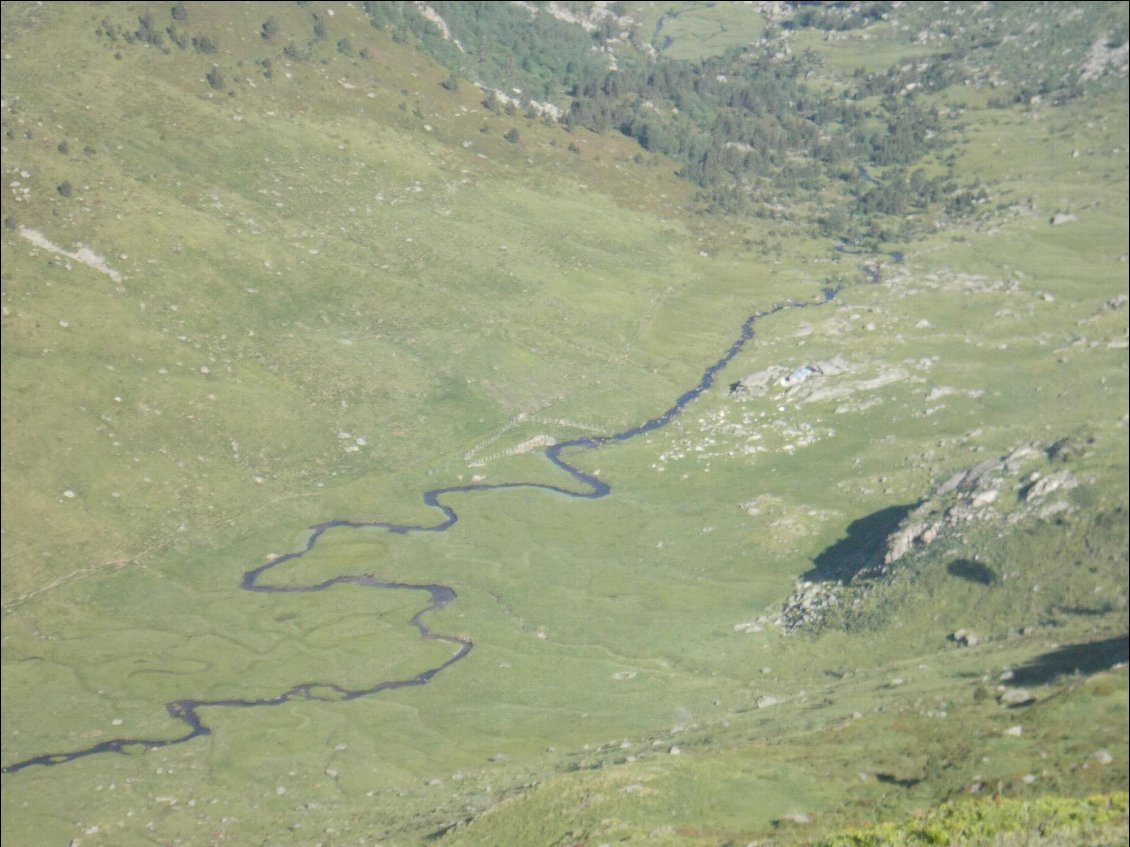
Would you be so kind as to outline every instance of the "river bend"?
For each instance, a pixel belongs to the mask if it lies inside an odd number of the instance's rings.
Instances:
[[[444,662],[407,678],[378,681],[367,687],[354,690],[328,680],[304,681],[270,698],[180,699],[165,704],[168,715],[186,727],[183,735],[167,739],[115,738],[73,751],[43,754],[3,766],[2,773],[11,774],[32,766],[53,766],[104,753],[131,753],[183,744],[214,732],[202,719],[201,710],[219,708],[259,708],[279,706],[295,700],[318,701],[346,701],[374,695],[387,690],[422,686],[469,655],[474,645],[469,639],[433,632],[423,620],[426,615],[451,603],[458,596],[452,588],[440,584],[386,582],[369,575],[342,575],[312,585],[284,586],[265,584],[263,579],[271,571],[308,554],[327,530],[338,528],[376,528],[399,534],[449,531],[460,519],[456,511],[443,500],[449,495],[512,489],[538,489],[576,498],[601,499],[612,491],[607,483],[569,463],[563,454],[624,442],[666,426],[686,407],[713,386],[716,377],[754,336],[754,326],[759,320],[790,309],[814,306],[833,300],[843,287],[823,289],[822,300],[788,302],[748,317],[741,326],[739,335],[717,360],[705,368],[697,384],[683,392],[666,411],[639,424],[612,434],[572,439],[542,449],[547,459],[577,484],[575,488],[532,482],[479,483],[435,488],[422,493],[424,503],[441,513],[442,518],[433,524],[401,524],[378,520],[361,522],[331,520],[312,526],[304,547],[243,573],[239,586],[244,591],[277,594],[320,592],[340,584],[382,590],[427,592],[429,603],[408,621],[419,632],[421,639],[449,644],[453,652]],[[868,282],[878,282],[876,271],[867,272]]]

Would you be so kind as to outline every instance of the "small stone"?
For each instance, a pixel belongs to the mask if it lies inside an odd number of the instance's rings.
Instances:
[[[990,489],[976,494],[972,500],[972,506],[976,507],[990,504],[995,502],[999,497],[1000,493],[998,489]]]
[[[1105,749],[1100,749],[1093,754],[1092,758],[1097,762],[1104,765],[1109,764],[1113,761],[1113,757],[1110,752]]]
[[[1000,694],[998,700],[1002,706],[1013,707],[1028,705],[1035,702],[1036,698],[1029,690],[1021,688],[1010,688]]]
[[[76,493],[70,489],[66,489],[62,494],[63,498],[72,499],[76,497]]]
[[[759,709],[768,707],[779,704],[782,701],[771,695],[762,695],[757,699],[756,704]]]
[[[1003,734],[1007,736],[1014,737],[1019,737],[1023,735],[1023,726],[1017,725],[1006,729]]]
[[[980,641],[980,637],[971,630],[964,628],[960,628],[954,632],[952,638],[958,645],[966,647],[974,647],[978,645]]]
[[[287,789],[283,786],[276,786],[275,793],[278,796],[283,796],[287,793]]]
[[[1055,491],[1059,490],[1066,491],[1077,487],[1079,483],[1076,477],[1069,470],[1065,470],[1034,481],[1032,485],[1027,491],[1024,498],[1026,502],[1034,501],[1045,497]]]

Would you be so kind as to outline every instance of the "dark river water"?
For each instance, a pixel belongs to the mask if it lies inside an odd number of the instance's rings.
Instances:
[[[720,358],[705,368],[696,384],[684,391],[665,411],[637,425],[609,435],[572,439],[544,448],[546,458],[576,483],[571,487],[519,481],[438,487],[422,493],[424,502],[443,516],[434,524],[401,524],[384,521],[356,522],[333,519],[313,526],[304,547],[244,573],[238,587],[245,591],[272,594],[317,593],[339,585],[381,590],[422,592],[428,594],[429,602],[409,620],[422,639],[450,644],[453,652],[445,661],[408,678],[380,680],[362,688],[348,688],[327,679],[306,681],[269,698],[181,699],[166,703],[166,712],[186,727],[182,735],[167,739],[115,738],[76,750],[38,755],[3,767],[3,773],[14,773],[34,765],[53,766],[104,753],[130,753],[182,744],[213,732],[201,717],[201,710],[223,708],[253,709],[280,706],[292,701],[345,701],[374,695],[386,690],[424,686],[438,674],[464,659],[474,649],[471,640],[433,632],[424,621],[426,615],[453,602],[458,595],[452,588],[440,584],[387,582],[368,575],[338,576],[315,584],[298,586],[273,586],[264,580],[268,573],[308,554],[327,530],[338,528],[379,528],[395,534],[447,532],[460,520],[456,511],[444,501],[447,495],[511,489],[537,489],[577,498],[600,499],[612,491],[607,483],[569,463],[567,455],[626,441],[664,427],[692,402],[713,386],[718,375],[754,336],[754,326],[760,320],[786,310],[814,306],[833,300],[842,288],[824,288],[820,300],[785,303],[746,318],[739,333]],[[878,282],[877,273],[864,269],[869,282]]]

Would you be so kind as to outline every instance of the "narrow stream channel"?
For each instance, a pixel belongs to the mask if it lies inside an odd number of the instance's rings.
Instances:
[[[563,454],[623,442],[664,427],[714,384],[716,377],[754,336],[755,323],[785,310],[821,305],[833,300],[843,287],[823,289],[821,300],[784,303],[746,318],[736,339],[717,361],[705,368],[697,384],[683,392],[666,411],[642,423],[611,435],[579,438],[544,447],[544,456],[579,485],[579,489],[522,481],[474,484],[434,488],[423,493],[424,503],[442,513],[442,520],[430,525],[400,524],[383,521],[356,522],[333,519],[313,526],[304,547],[244,573],[239,586],[242,590],[260,593],[283,594],[320,592],[341,584],[383,590],[427,592],[430,601],[408,621],[424,640],[447,643],[452,646],[452,655],[442,663],[408,678],[377,681],[366,688],[352,689],[327,680],[303,682],[271,698],[183,699],[166,703],[167,714],[187,727],[183,735],[169,739],[116,738],[73,751],[43,754],[4,766],[2,772],[9,775],[35,765],[53,766],[104,753],[129,753],[178,745],[212,733],[212,728],[204,723],[201,710],[213,708],[255,708],[279,706],[295,700],[337,702],[370,696],[388,690],[426,685],[440,673],[468,656],[473,648],[471,640],[433,632],[424,621],[424,616],[453,602],[458,594],[447,585],[386,582],[369,575],[347,575],[304,586],[279,586],[265,583],[263,578],[273,570],[308,554],[327,530],[338,528],[378,528],[397,534],[449,531],[459,520],[456,510],[442,501],[448,495],[512,489],[537,489],[577,498],[600,499],[611,493],[610,485],[570,464]],[[865,270],[869,283],[878,282],[878,272]]]

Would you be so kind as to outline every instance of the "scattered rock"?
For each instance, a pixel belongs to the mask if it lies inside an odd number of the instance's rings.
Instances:
[[[920,538],[924,539],[927,534],[931,534],[931,539],[936,536],[936,529],[928,523],[914,523],[906,526],[888,538],[887,551],[884,557],[884,564],[889,565],[899,560],[909,552]]]
[[[1130,295],[1122,293],[1115,297],[1104,301],[1103,306],[1107,309],[1114,310],[1126,306],[1130,303]]]
[[[1004,735],[1012,737],[1019,737],[1023,735],[1023,727],[1019,725],[1011,727],[1004,731]]]
[[[853,369],[853,365],[841,356],[837,356],[829,360],[822,360],[814,363],[812,367],[818,372],[825,377],[838,375],[847,373]]]
[[[1036,698],[1029,690],[1021,688],[1009,688],[1002,692],[998,697],[998,701],[1001,705],[1009,708],[1027,705],[1035,702]]]
[[[1055,491],[1061,490],[1066,491],[1077,487],[1079,482],[1071,471],[1066,469],[1045,477],[1037,479],[1024,493],[1024,502],[1032,502],[1043,498]]]
[[[1109,68],[1117,70],[1121,67],[1124,73],[1130,46],[1126,42],[1118,43],[1106,38],[1099,38],[1093,43],[1088,57],[1084,64],[1080,75],[1083,80],[1097,79]]]
[[[804,813],[795,812],[784,815],[780,820],[783,822],[799,825],[806,825],[812,822],[812,817]]]
[[[969,471],[962,470],[952,475],[952,476],[938,488],[937,494],[946,494],[956,490],[966,477]]]
[[[760,622],[744,622],[742,623],[735,624],[733,628],[735,632],[752,633],[763,632],[763,627]]]
[[[1022,522],[1040,520],[1075,510],[1069,501],[1053,496],[1091,482],[1090,478],[1079,478],[1063,465],[1085,457],[1094,439],[1084,433],[1064,438],[1047,446],[1036,443],[1024,444],[998,458],[988,459],[974,466],[954,472],[905,517],[898,529],[887,536],[881,562],[865,563],[848,582],[798,580],[793,591],[770,621],[789,634],[827,621],[838,606],[837,615],[851,615],[867,593],[895,578],[894,564],[937,543],[962,543],[970,524],[995,524],[1003,531]],[[981,639],[966,628],[951,635],[955,643],[973,648]],[[997,577],[988,566],[978,564],[975,580],[990,585]],[[758,500],[744,505],[751,515],[764,511]],[[819,379],[811,377],[796,390],[807,391]],[[751,631],[747,624],[737,624],[735,631]],[[972,430],[967,438],[980,438],[980,430]],[[1044,476],[1043,469],[1055,470]],[[1016,502],[1009,495],[1016,491]]]
[[[743,378],[736,384],[735,393],[741,393],[747,396],[756,397],[764,395],[768,390],[769,386],[787,372],[785,368],[775,365],[767,369],[749,375]]]
[[[971,505],[977,507],[988,505],[994,503],[999,498],[1000,490],[995,488],[979,492],[972,498]]]
[[[1060,226],[1068,223],[1077,221],[1078,219],[1076,215],[1070,213],[1058,212],[1049,219],[1049,224],[1053,226]]]
[[[778,384],[787,388],[803,383],[810,376],[816,372],[811,366],[805,365],[796,368],[778,381]]]
[[[981,639],[976,633],[968,629],[962,628],[957,630],[953,633],[952,638],[959,646],[968,647],[974,647],[978,645]]]
[[[788,632],[794,632],[804,627],[818,622],[823,619],[829,610],[839,605],[839,600],[836,587],[832,584],[799,579],[794,590],[773,622]]]
[[[1105,749],[1100,749],[1093,754],[1092,758],[1098,763],[1104,765],[1109,764],[1113,761],[1113,757],[1110,752]]]
[[[771,695],[763,695],[757,698],[756,704],[759,709],[768,707],[779,704],[783,701]]]

